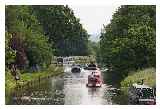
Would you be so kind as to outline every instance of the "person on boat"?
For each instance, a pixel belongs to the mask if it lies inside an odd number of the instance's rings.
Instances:
[[[95,78],[94,74],[95,76],[95,72],[92,72],[89,76],[88,74],[88,79],[89,81],[94,79]]]
[[[96,67],[96,65],[93,61],[89,63],[91,64],[87,65],[90,67]]]
[[[94,77],[95,72],[92,72],[91,77],[91,78],[95,78]]]

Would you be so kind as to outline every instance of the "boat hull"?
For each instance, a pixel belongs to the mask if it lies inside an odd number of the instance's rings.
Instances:
[[[86,86],[89,87],[101,87],[103,85],[101,84],[91,84],[87,83]]]

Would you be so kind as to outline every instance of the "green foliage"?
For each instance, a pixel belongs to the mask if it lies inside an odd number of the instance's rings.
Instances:
[[[6,64],[8,64],[12,62],[20,69],[27,69],[28,67],[32,69],[37,69],[40,67],[44,68],[48,66],[51,63],[53,55],[67,56],[72,55],[87,55],[89,54],[88,45],[88,36],[87,32],[82,26],[79,21],[79,19],[75,17],[73,11],[67,6],[60,5],[50,6],[25,6],[21,5],[17,6],[13,5],[10,5],[6,6],[6,24],[5,28],[8,35],[12,36],[6,44],[6,48],[7,52],[6,57]],[[11,49],[12,49],[16,52],[15,57],[13,54]],[[13,59],[10,57],[14,57]]]
[[[95,42],[89,41],[88,43],[89,53],[93,56],[95,56],[97,62],[99,63],[100,61],[100,46],[99,42]]]
[[[12,49],[9,45],[9,42],[11,38],[11,34],[10,34],[6,32],[5,35],[6,35],[5,40],[5,56],[6,66],[7,66],[15,62],[16,52],[16,51]]]
[[[27,33],[31,33],[27,35],[26,42],[26,47],[27,45],[26,50],[27,56],[30,61],[29,62],[30,66],[39,65],[44,67],[50,65],[52,58],[52,52],[53,54],[51,47],[51,46],[48,42],[48,41],[45,37],[44,35],[30,32]],[[31,36],[34,35],[34,37]],[[33,35],[30,35],[31,34]]]
[[[86,31],[79,22],[80,20],[74,16],[74,12],[67,6],[60,5],[54,6],[33,6],[33,8],[38,19],[42,25],[44,31],[46,36],[48,36],[49,40],[52,45],[52,48],[55,48],[55,55],[60,56],[79,55],[88,55],[88,37],[89,37]]]
[[[123,78],[128,75],[128,72],[132,70],[153,66],[155,67],[156,61],[156,27],[155,23],[156,19],[156,10],[155,6],[146,6],[140,5],[142,6],[127,5],[129,6],[121,6],[114,14],[110,24],[104,27],[104,31],[101,33],[100,42],[100,51],[102,59],[101,58],[102,62],[106,64],[109,69],[114,70],[114,73],[122,78]]]
[[[6,30],[12,37],[10,43],[6,43],[6,44],[16,51],[16,60],[14,64],[18,66],[18,68],[24,69],[25,68],[29,66],[30,67],[35,66],[37,65],[42,67],[47,66],[49,65],[52,59],[52,55],[53,53],[51,47],[52,46],[48,43],[48,39],[44,36],[43,30],[36,17],[33,13],[33,11],[31,7],[29,6],[17,6],[11,5],[13,6],[6,6]],[[6,63],[8,62],[7,60]]]
[[[121,87],[128,87],[134,83],[138,83],[142,81],[143,78],[144,80],[144,84],[149,85],[151,87],[157,86],[156,85],[156,72],[155,68],[146,68],[148,69],[140,70],[139,70],[135,72],[130,72],[128,77],[124,79],[121,83]]]

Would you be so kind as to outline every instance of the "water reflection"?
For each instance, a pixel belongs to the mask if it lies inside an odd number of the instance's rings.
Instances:
[[[112,97],[113,93],[107,85],[103,84],[102,87],[98,88],[90,88],[86,87],[87,79],[87,77],[90,72],[84,70],[83,69],[81,73],[71,73],[70,71],[70,67],[67,67],[66,66],[64,75],[58,76],[59,77],[54,77],[44,81],[30,88],[22,90],[16,90],[11,96],[11,98],[8,104],[41,104],[46,105],[50,104],[54,105],[54,104],[58,105],[59,104],[64,105],[62,104],[69,105],[80,105],[78,104],[87,105],[91,105],[110,104],[114,104],[112,100]]]

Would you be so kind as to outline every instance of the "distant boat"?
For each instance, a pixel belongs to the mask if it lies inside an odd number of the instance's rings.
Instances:
[[[84,69],[89,70],[98,70],[99,69],[96,64],[92,63],[91,63]]]
[[[80,73],[81,71],[81,67],[78,65],[73,65],[71,68],[71,72],[74,73]]]
[[[74,58],[72,57],[59,57],[58,56],[57,61],[58,64],[67,65],[71,65],[75,63]]]

